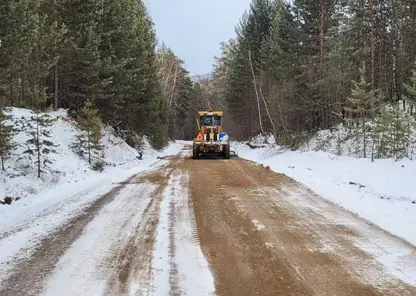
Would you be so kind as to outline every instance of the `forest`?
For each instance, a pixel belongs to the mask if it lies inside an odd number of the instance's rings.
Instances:
[[[76,118],[88,113],[92,126],[100,122],[113,126],[133,146],[139,145],[139,138],[146,135],[154,148],[162,148],[167,144],[169,139],[184,137],[186,123],[188,130],[191,123],[187,120],[190,103],[195,100],[192,82],[188,72],[183,66],[183,62],[167,47],[157,41],[154,25],[143,2],[139,0],[123,0],[117,1],[101,0],[70,1],[66,0],[6,0],[0,2],[0,108],[11,107],[29,108],[37,112],[54,109],[65,108]],[[10,129],[2,127],[3,142],[8,142]],[[35,121],[39,126],[43,125],[41,117],[36,117]],[[2,147],[10,150],[10,145],[3,143]],[[1,115],[0,122],[5,118]]]
[[[335,128],[340,125],[355,126],[354,134],[364,134],[364,147],[369,134],[381,141],[376,129],[402,129],[406,124],[409,134],[414,122],[414,105],[416,101],[416,74],[415,70],[416,44],[416,2],[409,0],[380,1],[376,0],[318,0],[293,0],[290,4],[280,0],[253,0],[249,9],[237,25],[235,38],[222,43],[222,53],[216,60],[212,77],[203,82],[202,102],[207,101],[215,108],[225,109],[230,116],[228,122],[230,132],[236,140],[245,140],[262,133],[273,133],[281,144],[294,145],[303,138],[322,130]],[[397,116],[405,118],[400,122],[391,122]],[[367,119],[374,119],[378,124],[367,124]],[[400,140],[396,131],[394,141]]]
[[[408,146],[408,137],[414,128],[414,106],[416,102],[416,3],[412,0],[318,0],[294,0],[289,3],[282,0],[253,0],[248,10],[236,26],[236,37],[221,43],[221,55],[216,57],[212,72],[208,78],[193,82],[181,59],[176,56],[172,49],[157,40],[154,25],[143,2],[139,0],[87,0],[82,2],[63,0],[7,0],[0,3],[0,107],[23,107],[38,110],[66,108],[77,118],[87,105],[101,121],[116,128],[133,147],[141,136],[147,136],[155,148],[164,147],[170,139],[192,139],[195,133],[195,112],[202,109],[220,109],[226,112],[225,127],[234,140],[246,140],[259,134],[274,134],[279,144],[294,146],[303,139],[321,130],[337,128],[341,124],[349,127],[363,142],[364,158],[368,147],[377,142],[379,152],[386,147],[385,129],[394,130],[394,135],[388,138],[404,147]],[[368,119],[374,119],[373,124],[368,124]],[[8,131],[3,128],[4,138]]]

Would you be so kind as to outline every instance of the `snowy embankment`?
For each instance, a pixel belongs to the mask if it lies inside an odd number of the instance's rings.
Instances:
[[[283,173],[302,183],[329,201],[333,202],[392,233],[416,245],[416,192],[414,188],[414,182],[416,175],[416,163],[406,159],[395,161],[391,159],[376,160],[372,163],[370,159],[359,159],[351,157],[339,156],[324,152],[312,152],[288,151],[276,146],[270,145],[256,149],[252,149],[244,144],[238,144],[237,147],[239,156],[262,164],[269,167],[276,172]]]
[[[79,156],[71,147],[78,132],[75,122],[68,116],[65,110],[47,113],[54,122],[50,129],[50,135],[48,139],[54,144],[53,151],[46,156],[50,162],[39,179],[37,175],[35,157],[29,153],[25,153],[29,146],[27,142],[30,138],[34,128],[30,119],[33,115],[32,111],[26,109],[12,108],[5,112],[8,116],[7,124],[12,124],[17,131],[14,140],[17,145],[7,162],[5,172],[1,172],[0,190],[7,196],[21,199],[9,205],[0,206],[0,233],[5,232],[12,226],[30,218],[34,218],[45,210],[63,202],[70,197],[84,196],[68,204],[64,212],[78,209],[95,198],[107,192],[119,182],[134,174],[144,170],[156,162],[160,156],[178,153],[183,145],[174,143],[164,150],[159,152],[152,149],[145,143],[143,150],[143,159],[139,161],[137,151],[131,147],[122,139],[114,135],[111,129],[107,128],[103,130],[102,144],[104,145],[104,172],[98,172],[93,170],[86,159]],[[56,218],[64,219],[65,215]],[[85,196],[91,198],[85,201]]]

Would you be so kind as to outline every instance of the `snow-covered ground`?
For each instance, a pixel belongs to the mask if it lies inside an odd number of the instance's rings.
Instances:
[[[63,187],[67,184],[72,184],[68,187],[82,187],[83,180],[92,183],[96,180],[120,171],[140,166],[144,166],[148,163],[153,161],[161,154],[151,149],[145,140],[143,150],[143,161],[137,159],[138,153],[135,149],[129,146],[125,141],[114,134],[111,128],[103,128],[102,143],[104,147],[104,171],[100,173],[92,169],[86,158],[80,157],[72,147],[79,132],[73,119],[68,116],[66,110],[62,109],[46,113],[53,122],[49,130],[49,136],[42,135],[42,139],[52,142],[55,146],[43,146],[51,151],[41,157],[42,165],[46,159],[51,162],[43,166],[41,178],[37,177],[36,155],[29,151],[35,147],[27,141],[31,139],[31,133],[35,131],[35,126],[31,119],[35,115],[31,110],[18,108],[8,108],[5,113],[8,117],[5,124],[12,124],[17,132],[13,140],[17,144],[10,157],[6,162],[6,171],[0,173],[1,180],[4,187],[4,194],[13,198],[22,198],[18,203],[26,205],[41,195],[44,196],[50,189]],[[168,150],[178,148],[180,144],[171,146]],[[162,152],[163,156],[170,150]],[[0,208],[0,215],[4,209]],[[75,182],[78,186],[73,186]]]
[[[214,291],[214,280],[199,244],[198,237],[193,209],[190,206],[188,196],[188,175],[174,174],[170,178],[167,186],[163,194],[154,252],[152,261],[154,265],[154,271],[151,295],[167,295],[171,294],[190,295],[213,295]]]
[[[414,182],[416,175],[416,163],[406,159],[395,161],[390,159],[376,160],[372,163],[370,159],[359,159],[351,157],[337,156],[326,152],[296,151],[289,151],[273,145],[256,149],[252,149],[244,144],[237,144],[238,156],[269,166],[273,170],[287,175],[302,183],[326,199],[339,205],[390,232],[416,245],[416,192],[414,188]]]
[[[76,186],[72,183],[65,184],[50,190],[46,193],[40,195],[25,203],[14,203],[10,206],[4,206],[0,207],[0,247],[1,251],[0,256],[0,274],[6,275],[7,263],[11,258],[18,259],[16,255],[23,257],[28,256],[43,237],[47,235],[53,230],[71,220],[104,194],[108,192],[115,187],[122,181],[133,175],[147,170],[152,168],[157,164],[163,164],[164,161],[157,162],[155,157],[153,161],[149,159],[146,164],[126,170],[119,169],[102,176],[97,176],[81,182]],[[7,239],[1,240],[6,235]],[[173,146],[169,149],[173,152]]]
[[[86,160],[78,156],[70,147],[77,132],[75,124],[66,114],[64,110],[48,113],[57,121],[52,125],[50,139],[56,146],[56,152],[49,156],[52,162],[41,178],[37,178],[33,163],[28,169],[29,158],[21,157],[27,149],[26,141],[30,136],[29,119],[33,114],[30,110],[13,108],[6,113],[10,116],[9,122],[13,122],[19,131],[14,138],[18,145],[6,163],[6,171],[1,173],[0,197],[9,196],[22,198],[9,205],[0,205],[0,261],[2,268],[0,274],[6,275],[7,263],[18,254],[21,257],[29,255],[32,247],[51,231],[77,215],[104,194],[116,187],[119,183],[131,176],[164,163],[159,157],[177,154],[182,148],[184,144],[172,143],[162,151],[155,151],[146,144],[143,150],[143,160],[137,160],[138,152],[126,144],[122,139],[115,136],[108,128],[104,131],[103,141],[104,147],[104,159],[107,164],[103,172],[97,172],[92,169]]]
[[[143,218],[146,207],[149,203],[155,189],[155,185],[146,183],[134,186],[130,186],[122,190],[114,201],[107,205],[91,222],[83,231],[83,235],[77,240],[73,244],[59,261],[57,266],[51,276],[44,292],[45,296],[64,295],[108,295],[112,293],[106,294],[111,289],[107,283],[110,273],[106,264],[112,257],[112,251],[120,249],[128,245],[129,241],[137,234],[136,229],[140,222]],[[138,196],[143,196],[140,199],[136,198]]]

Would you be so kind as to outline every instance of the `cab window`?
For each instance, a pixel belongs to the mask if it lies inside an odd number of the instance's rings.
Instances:
[[[200,116],[200,122],[201,126],[220,126],[221,124],[221,116],[211,115]]]

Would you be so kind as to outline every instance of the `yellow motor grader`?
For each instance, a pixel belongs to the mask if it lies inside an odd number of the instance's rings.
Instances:
[[[193,159],[198,159],[202,156],[216,156],[221,157],[224,159],[230,159],[230,144],[228,135],[223,131],[223,111],[199,111],[196,119],[197,123],[198,131],[197,135],[193,141]]]

